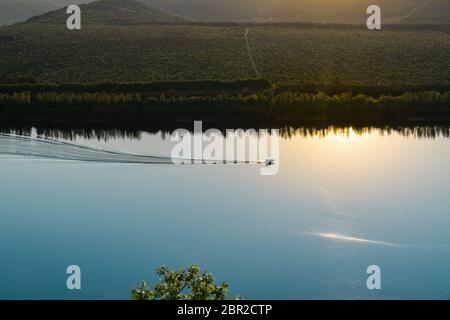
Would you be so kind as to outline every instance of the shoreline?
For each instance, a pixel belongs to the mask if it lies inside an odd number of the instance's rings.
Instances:
[[[329,120],[284,119],[260,121],[239,118],[217,119],[200,119],[202,118],[143,121],[78,121],[74,119],[64,121],[60,119],[48,120],[31,120],[17,119],[14,121],[6,121],[0,118],[0,130],[8,129],[29,128],[40,128],[46,130],[59,130],[63,131],[80,130],[107,130],[141,131],[156,132],[171,132],[179,128],[192,129],[194,121],[202,121],[205,129],[216,128],[220,130],[233,129],[242,128],[240,129],[291,128],[313,128],[319,130],[333,128],[348,128],[363,129],[367,128],[380,129],[421,128],[440,128],[446,130],[450,130],[450,117],[447,119],[422,119],[414,118],[399,120],[386,119],[382,120],[353,120],[349,119]]]

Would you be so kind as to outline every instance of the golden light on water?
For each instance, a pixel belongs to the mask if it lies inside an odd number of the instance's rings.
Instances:
[[[325,140],[330,141],[347,144],[360,142],[364,139],[362,135],[354,130],[351,126],[350,128],[336,132],[330,133],[326,136],[324,138]]]

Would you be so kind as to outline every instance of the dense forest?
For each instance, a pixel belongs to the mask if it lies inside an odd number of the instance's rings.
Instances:
[[[225,94],[194,96],[162,94],[158,97],[137,92],[131,93],[91,92],[78,93],[74,92],[43,92],[33,93],[28,91],[0,94],[0,115],[5,119],[43,117],[69,120],[74,119],[99,122],[118,121],[141,121],[172,118],[197,119],[216,119],[223,117],[246,119],[267,119],[298,118],[314,120],[345,119],[408,119],[412,118],[429,119],[447,119],[450,112],[450,91],[444,92],[428,91],[402,94],[398,96],[384,95],[373,97],[362,94],[355,95],[350,92],[330,95],[323,92],[311,93],[303,93],[288,91],[277,93],[272,90],[251,93],[240,93],[236,95]]]
[[[23,23],[0,28],[0,114],[3,121],[14,119],[56,119],[106,122],[111,121],[143,121],[159,119],[229,118],[242,119],[268,119],[297,118],[318,120],[329,119],[412,119],[450,119],[450,25],[384,25],[380,32],[369,32],[365,26],[312,23],[194,22],[132,0],[102,0],[82,6],[85,17],[82,30],[69,31],[65,26],[66,10],[58,10],[32,18]]]
[[[87,25],[79,32],[70,32],[62,25],[28,23],[0,28],[0,83],[30,82],[43,83],[77,83],[175,81],[198,80],[231,80],[256,78],[252,60],[261,77],[278,84],[297,82],[311,82],[323,84],[376,85],[417,85],[450,83],[450,27],[385,27],[382,32],[372,33],[355,26],[344,26],[301,24],[272,25],[254,24],[246,26],[242,24],[156,24],[127,26]]]

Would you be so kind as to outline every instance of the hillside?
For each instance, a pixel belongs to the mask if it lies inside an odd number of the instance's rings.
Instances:
[[[366,16],[360,14],[365,12],[366,8],[371,4],[376,4],[381,7],[383,19],[385,23],[429,24],[450,24],[450,1],[446,0],[399,0],[395,1],[389,0],[349,0],[336,10],[329,19],[332,19],[338,22],[364,23]],[[293,1],[291,0],[283,0],[286,1]]]
[[[100,0],[85,4],[80,5],[82,16],[82,21],[83,25],[90,24],[121,25],[132,25],[152,23],[176,23],[186,21],[184,18],[164,10],[151,8],[141,2],[134,0]],[[42,23],[59,24],[64,25],[67,18],[66,7],[58,10],[46,13],[29,19],[26,23]]]
[[[201,21],[284,21],[354,23],[365,23],[365,10],[369,4],[377,4],[382,7],[383,19],[385,23],[429,24],[450,24],[450,0],[444,0],[304,0],[300,1],[296,0],[137,0],[153,8],[156,8],[175,13],[181,16]],[[89,3],[93,0],[0,0],[0,24],[9,24],[26,20],[31,17],[39,15],[52,10],[56,10],[71,4]],[[134,23],[141,23],[147,21],[144,9],[142,16],[130,15]],[[154,14],[159,15],[153,11],[149,16],[155,20]],[[127,6],[127,0],[120,2],[123,6]],[[111,21],[115,19],[116,12],[112,16]],[[171,19],[166,17],[161,20]],[[156,18],[158,22],[162,18]],[[119,14],[123,16],[123,12]]]
[[[31,17],[35,16],[70,5],[71,4],[76,4],[88,2],[88,0],[0,0],[0,25],[6,25],[25,21]]]
[[[151,6],[167,9],[184,16],[188,16],[198,20],[214,21],[219,20],[224,21],[243,20],[266,21],[289,21],[312,22],[357,23],[364,23],[366,18],[365,12],[367,7],[372,4],[377,4],[381,6],[385,22],[394,23],[403,23],[450,24],[450,1],[446,0],[304,0],[300,1],[296,0],[140,0]]]
[[[450,0],[444,0],[424,1],[414,0],[407,15],[403,16],[400,20],[400,22],[409,23],[435,23],[450,24]]]
[[[118,82],[142,82],[158,80],[230,80],[256,78],[255,66],[261,77],[277,83],[293,82],[336,83],[375,85],[432,84],[450,82],[450,31],[448,27],[418,29],[386,27],[382,32],[369,32],[362,27],[283,25],[256,24],[249,27],[247,39],[245,26],[238,24],[208,24],[130,25],[122,26],[100,25],[86,25],[81,32],[72,32],[62,27],[57,29],[51,24],[21,24],[0,29],[0,82],[16,82],[26,79],[37,82],[67,83],[72,82],[88,83],[109,81]]]
[[[246,21],[257,20],[263,17],[265,8],[273,4],[275,0],[191,0],[187,1],[183,0],[139,0],[144,3],[157,8],[162,8],[173,11],[196,20],[203,21]]]

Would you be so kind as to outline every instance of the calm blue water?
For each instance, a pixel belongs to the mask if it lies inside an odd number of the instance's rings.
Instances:
[[[156,280],[154,270],[162,264],[176,268],[195,263],[214,273],[218,281],[231,283],[231,295],[241,295],[248,299],[450,299],[450,140],[442,136],[428,138],[376,130],[360,133],[349,130],[308,135],[298,133],[281,140],[280,170],[277,176],[260,176],[258,165],[193,166],[93,163],[0,155],[0,299],[129,299],[131,288],[144,279],[152,283]],[[74,142],[88,146],[155,155],[169,156],[172,143],[159,134],[140,133],[139,138],[114,137],[104,140],[77,137]],[[75,292],[66,289],[66,268],[74,263],[82,269],[82,290]],[[371,291],[366,288],[366,267],[376,264],[382,269],[382,290]]]

